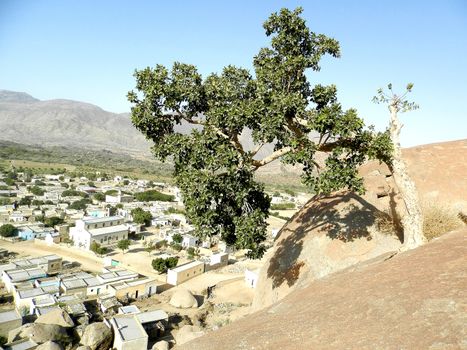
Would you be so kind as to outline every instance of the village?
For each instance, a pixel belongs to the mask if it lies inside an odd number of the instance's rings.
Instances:
[[[90,172],[86,173],[72,173],[64,171],[43,174],[20,168],[0,172],[0,272],[2,276],[0,314],[0,340],[4,349],[64,349],[168,349],[175,344],[182,344],[210,330],[217,329],[247,314],[249,310],[262,261],[246,259],[245,252],[227,245],[216,236],[201,240],[196,237],[194,228],[184,214],[183,199],[177,187],[166,183]],[[309,199],[306,195],[276,192],[270,194],[273,212],[269,219],[268,236],[269,246],[286,220]]]

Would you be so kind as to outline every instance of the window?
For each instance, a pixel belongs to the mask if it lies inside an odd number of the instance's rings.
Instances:
[[[103,243],[103,239],[100,239],[100,243]]]

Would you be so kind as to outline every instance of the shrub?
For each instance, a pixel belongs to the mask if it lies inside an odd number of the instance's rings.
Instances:
[[[149,191],[140,192],[135,194],[135,197],[137,201],[149,202],[150,201],[159,201],[170,202],[174,200],[174,196],[164,194],[156,190],[147,190]]]
[[[33,194],[37,196],[41,196],[44,195],[45,191],[38,186],[31,186],[33,187],[28,187],[28,191]]]
[[[0,235],[3,237],[9,237],[16,236],[18,232],[17,228],[14,226],[10,224],[5,224],[0,227]]]
[[[463,222],[461,220],[458,216],[456,211],[452,208],[434,203],[423,203],[422,208],[424,219],[423,228],[424,234],[427,240],[431,240],[453,230],[457,229],[463,226]]]
[[[165,259],[163,258],[157,258],[152,260],[152,268],[160,273],[165,273],[169,269],[177,266],[178,262],[178,258],[176,257],[170,257]]]
[[[276,204],[272,204],[271,206],[271,210],[284,210],[295,209],[295,204],[293,203],[280,203]]]
[[[182,242],[183,238],[181,234],[177,233],[178,234],[175,234],[172,236],[173,242],[180,244]]]

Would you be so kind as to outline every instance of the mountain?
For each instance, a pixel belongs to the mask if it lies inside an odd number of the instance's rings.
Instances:
[[[74,147],[82,149],[106,149],[136,156],[150,156],[150,144],[132,125],[128,114],[118,114],[109,112],[91,104],[76,101],[59,99],[55,100],[41,101],[25,93],[0,90],[0,139],[25,144],[33,145]]]

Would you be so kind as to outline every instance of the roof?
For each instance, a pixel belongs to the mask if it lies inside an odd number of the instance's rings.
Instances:
[[[47,276],[46,272],[41,268],[33,268],[29,269],[19,269],[15,270],[5,271],[5,274],[7,274],[13,282],[18,282],[30,280],[36,278],[43,277]]]
[[[112,221],[118,220],[122,220],[125,219],[121,216],[108,216],[110,217],[95,218],[93,217],[89,218],[85,218],[81,219],[86,223],[84,224],[94,224]]]
[[[7,350],[25,350],[34,349],[36,348],[38,344],[31,340],[21,340],[10,344],[9,346],[5,346],[4,349]]]
[[[46,294],[32,299],[32,304],[36,306],[37,307],[52,305],[56,303],[55,299],[52,295],[48,294]]]
[[[48,313],[57,309],[60,309],[60,307],[56,306],[48,305],[50,306],[37,307],[36,310],[37,315],[40,316]]]
[[[31,288],[33,289],[21,290],[17,291],[17,295],[18,295],[20,299],[31,298],[36,297],[42,295],[48,294],[41,288]]]
[[[125,341],[129,341],[142,338],[147,338],[148,336],[141,324],[138,322],[134,316],[118,315],[111,319],[115,329],[115,333],[120,335],[121,339]]]
[[[9,321],[17,320],[22,318],[16,310],[15,309],[13,310],[2,312],[0,312],[0,323],[11,322]]]
[[[172,269],[169,269],[169,271],[179,272],[188,269],[201,265],[205,266],[204,265],[204,263],[200,261],[195,260],[178,266]]]
[[[105,281],[105,280],[120,279],[137,277],[138,273],[127,270],[119,270],[117,271],[112,271],[104,273],[98,275],[99,278]]]
[[[165,311],[161,310],[152,310],[154,311],[150,311],[142,313],[136,314],[135,316],[140,323],[143,324],[151,322],[154,322],[166,319],[168,319],[168,315]]]
[[[71,289],[87,287],[87,286],[86,282],[82,279],[76,278],[72,278],[74,279],[70,279],[62,281],[62,285],[67,289]]]
[[[121,314],[133,314],[140,313],[140,312],[139,308],[135,305],[127,305],[129,306],[124,306],[120,307],[118,311],[120,315]]]
[[[128,229],[126,225],[122,224],[118,225],[105,227],[93,229],[88,229],[88,231],[91,235],[92,236],[97,236],[105,234],[121,232],[128,232]]]

